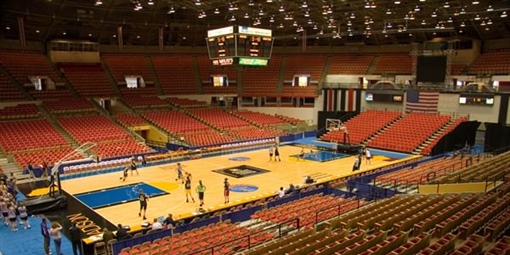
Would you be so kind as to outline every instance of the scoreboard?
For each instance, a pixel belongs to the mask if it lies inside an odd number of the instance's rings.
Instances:
[[[271,56],[273,43],[272,31],[268,29],[255,28],[244,26],[231,26],[229,27],[221,28],[208,31],[208,35],[206,39],[209,56],[212,61],[213,65],[231,65],[236,64],[254,66],[266,66]]]

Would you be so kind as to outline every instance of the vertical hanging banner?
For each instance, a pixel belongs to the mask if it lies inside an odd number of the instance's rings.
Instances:
[[[117,31],[118,44],[119,50],[120,51],[122,52],[123,50],[123,31],[122,26],[118,26]]]
[[[159,50],[161,53],[164,49],[164,28],[162,27],[159,28],[158,41]]]
[[[19,17],[17,18],[18,24],[19,35],[20,45],[24,47],[26,46],[26,38],[24,26],[24,19],[23,17]]]

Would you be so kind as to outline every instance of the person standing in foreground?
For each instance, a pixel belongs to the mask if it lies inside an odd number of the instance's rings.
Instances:
[[[275,154],[274,158],[275,162],[278,158],[278,161],[281,161],[279,150],[277,145],[276,147],[275,145],[274,156]]]
[[[46,218],[42,218],[41,227],[41,232],[44,241],[43,246],[45,254],[48,255],[50,254],[50,233],[47,224]]]
[[[62,255],[61,250],[61,240],[62,236],[61,233],[62,227],[59,223],[55,222],[53,222],[50,230],[50,234],[53,239],[55,244],[56,254],[57,255]]]
[[[230,185],[230,184],[227,177],[226,179],[225,177],[224,182],[224,192],[225,204],[230,203],[229,201]]]
[[[83,255],[82,246],[81,247],[82,242],[81,237],[81,231],[76,225],[76,223],[72,223],[72,225],[69,229],[69,232],[72,245],[73,253],[75,255],[79,254],[78,253],[77,250],[78,250],[80,255]]]
[[[142,209],[143,211],[143,220],[146,220],[146,216],[147,202],[149,198],[140,188],[138,198],[139,196],[140,207],[139,216],[142,216]]]
[[[205,184],[204,186],[201,180],[199,180],[199,184],[196,189],[196,191],[198,194],[199,199],[200,203],[200,206],[201,208],[204,204],[204,195],[206,188]]]
[[[193,203],[195,203],[194,197],[192,196],[191,187],[191,176],[187,174],[185,184],[184,184],[186,199],[187,204],[189,201],[188,195],[190,197]]]
[[[269,148],[269,161],[272,161],[273,157],[273,148],[272,144]]]

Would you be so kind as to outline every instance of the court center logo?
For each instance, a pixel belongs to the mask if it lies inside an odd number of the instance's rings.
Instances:
[[[237,166],[228,168],[213,170],[213,172],[219,173],[225,175],[235,178],[242,178],[254,175],[270,172],[269,170],[259,168],[251,166],[245,165],[239,165],[241,166]]]
[[[229,160],[234,161],[247,161],[251,159],[248,157],[241,156],[239,157],[233,157],[229,158]]]
[[[235,184],[237,185],[232,185],[230,190],[233,192],[241,192],[239,193],[253,192],[257,190],[258,190],[258,186],[243,184]]]

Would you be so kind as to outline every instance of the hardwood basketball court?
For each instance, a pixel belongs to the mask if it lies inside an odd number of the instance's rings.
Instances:
[[[124,182],[118,179],[123,173],[117,172],[73,179],[62,181],[62,188],[70,194],[74,195],[94,191],[99,191],[129,184],[144,183],[156,187],[169,193],[165,195],[150,198],[148,202],[147,221],[138,216],[139,206],[139,201],[127,202],[101,208],[94,210],[107,220],[115,225],[119,223],[124,225],[137,226],[146,221],[152,222],[153,218],[165,216],[169,213],[173,214],[175,219],[179,219],[191,217],[195,214],[199,206],[198,197],[194,189],[201,179],[206,187],[204,209],[212,211],[274,195],[277,190],[281,187],[287,188],[290,183],[301,186],[305,177],[309,175],[320,183],[352,175],[353,156],[348,156],[339,159],[323,162],[297,160],[295,156],[300,153],[301,147],[289,145],[279,147],[282,162],[269,161],[269,153],[267,148],[212,157],[206,157],[194,160],[182,161],[183,168],[192,174],[192,189],[195,203],[186,203],[185,198],[184,186],[177,179],[176,164],[169,164],[139,168],[139,175],[130,175]],[[236,178],[212,171],[242,165],[246,165],[270,171],[241,178]],[[223,178],[228,178],[231,186],[242,185],[256,186],[257,190],[249,192],[230,192],[230,203],[225,206],[223,192]],[[393,159],[375,154],[370,164],[362,163],[361,170],[356,172],[357,173],[396,163],[397,159]],[[410,160],[410,156],[397,161]]]

